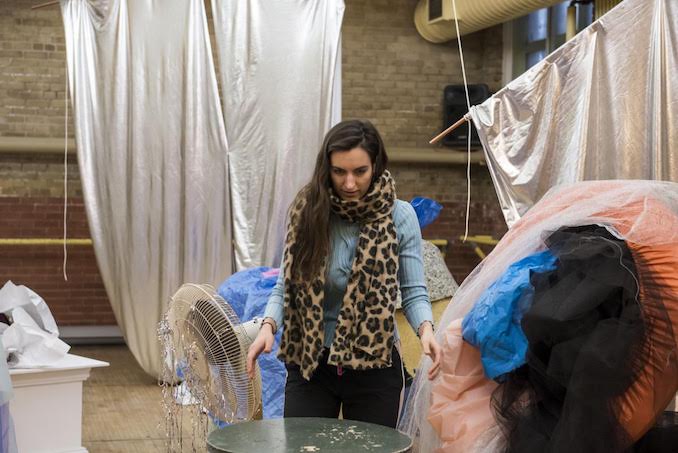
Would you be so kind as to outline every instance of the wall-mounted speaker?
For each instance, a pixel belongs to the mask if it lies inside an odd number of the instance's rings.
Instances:
[[[461,118],[468,112],[464,85],[448,85],[444,88],[443,99],[443,128],[440,130],[444,130]],[[466,147],[469,133],[469,126],[471,131],[471,146],[477,146],[481,145],[476,129],[472,121],[468,121],[450,133],[442,139],[442,145],[455,148]],[[468,86],[470,105],[475,105],[483,102],[490,97],[489,87],[485,84],[474,84]]]

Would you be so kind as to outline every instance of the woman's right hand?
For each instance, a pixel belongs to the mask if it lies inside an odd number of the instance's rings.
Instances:
[[[247,356],[247,373],[250,379],[254,379],[255,362],[262,351],[266,353],[270,353],[274,342],[273,326],[267,322],[263,323],[256,338],[249,348]]]

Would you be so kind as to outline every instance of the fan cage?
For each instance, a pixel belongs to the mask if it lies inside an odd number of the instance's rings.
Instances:
[[[250,380],[246,371],[246,359],[250,342],[236,314],[227,302],[210,285],[184,284],[171,299],[167,317],[175,353],[175,369],[184,375],[190,392],[213,416],[227,423],[231,423],[253,419],[261,410],[261,384],[259,368],[255,365],[255,380]]]

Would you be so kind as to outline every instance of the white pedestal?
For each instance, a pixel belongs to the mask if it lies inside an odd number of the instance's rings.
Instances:
[[[9,369],[14,392],[14,396],[10,403],[10,410],[14,423],[19,453],[86,453],[87,451],[82,445],[82,384],[89,376],[91,368],[108,366],[109,363],[69,354],[64,358],[49,368],[31,369]]]

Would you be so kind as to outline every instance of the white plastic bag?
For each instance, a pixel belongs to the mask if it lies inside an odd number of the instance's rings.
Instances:
[[[71,346],[60,340],[56,334],[47,332],[40,328],[33,318],[21,307],[16,307],[10,312],[13,322],[4,332],[1,337],[2,344],[6,352],[14,355],[14,359],[10,363],[10,368],[33,368],[49,366],[65,357]]]
[[[17,307],[22,307],[35,321],[41,329],[58,336],[59,332],[55,321],[45,301],[36,293],[30,289],[22,285],[15,285],[10,279],[0,290],[0,313],[10,314],[11,310]]]

